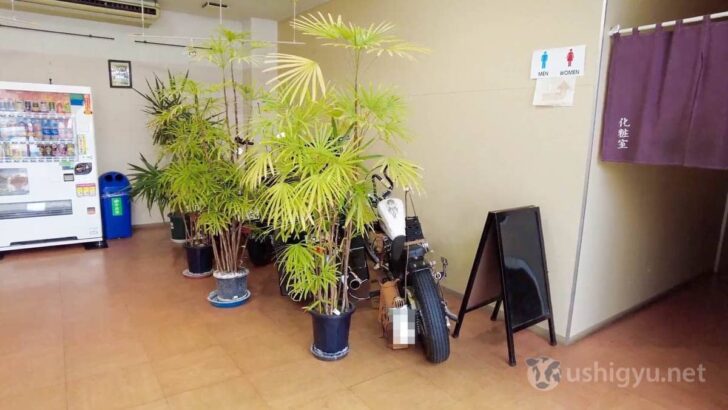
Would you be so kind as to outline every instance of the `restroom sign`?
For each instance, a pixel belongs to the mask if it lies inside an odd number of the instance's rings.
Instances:
[[[579,46],[575,46],[547,49],[540,49],[533,52],[531,67],[531,79],[543,78],[583,76],[585,63],[585,44]]]

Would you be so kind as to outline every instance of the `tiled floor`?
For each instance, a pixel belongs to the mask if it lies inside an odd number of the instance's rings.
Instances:
[[[418,350],[388,351],[377,330],[376,311],[363,305],[354,316],[350,356],[341,362],[321,363],[308,353],[311,335],[310,318],[293,303],[279,295],[273,268],[255,269],[251,275],[252,301],[241,309],[221,310],[210,307],[204,298],[214,286],[213,279],[191,280],[179,275],[185,264],[183,252],[168,240],[165,228],[139,230],[131,240],[112,241],[108,250],[85,251],[80,247],[11,253],[0,264],[0,409],[165,409],[326,408],[338,409],[487,408],[728,408],[728,332],[724,322],[728,312],[728,286],[725,281],[704,279],[574,345],[553,347],[531,331],[516,335],[519,366],[511,369],[505,362],[505,338],[502,323],[489,323],[486,311],[470,314],[460,339],[452,340],[451,360],[439,366],[429,365]],[[682,384],[644,383],[636,388],[621,388],[613,383],[576,383],[563,377],[568,369],[594,365],[595,360],[605,367],[694,367],[701,363],[707,368],[706,383]],[[527,383],[525,357],[546,355],[562,361],[562,381],[555,390],[539,392]]]

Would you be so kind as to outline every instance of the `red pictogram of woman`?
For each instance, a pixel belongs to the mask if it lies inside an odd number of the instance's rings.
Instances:
[[[567,55],[567,59],[568,67],[571,67],[574,59],[574,54],[573,49],[570,49]]]

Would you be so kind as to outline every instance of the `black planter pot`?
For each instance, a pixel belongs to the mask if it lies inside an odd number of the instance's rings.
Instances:
[[[184,220],[183,215],[178,213],[169,213],[168,217],[170,221],[170,232],[172,241],[178,243],[184,243],[186,236]]]
[[[349,335],[351,319],[356,307],[352,305],[348,311],[340,315],[326,315],[311,311],[314,340],[311,349],[312,354],[318,359],[326,361],[333,361],[342,359],[349,353]]]
[[[272,262],[274,258],[275,250],[273,239],[270,235],[263,235],[259,236],[250,236],[247,241],[246,248],[251,262],[256,266],[263,266]]]
[[[204,274],[212,271],[213,265],[213,253],[212,246],[208,245],[202,246],[193,246],[185,245],[188,264],[188,269],[191,274]]]

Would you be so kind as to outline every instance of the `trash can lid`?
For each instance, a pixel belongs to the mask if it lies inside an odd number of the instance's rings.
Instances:
[[[114,171],[110,171],[99,176],[99,184],[102,189],[105,187],[127,187],[131,185],[129,179],[123,174],[119,172]]]

